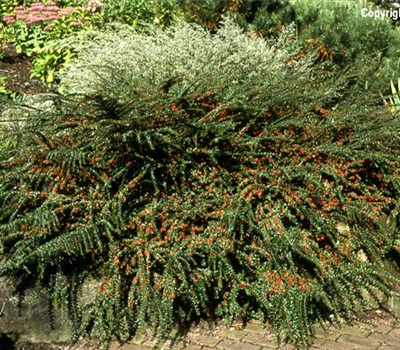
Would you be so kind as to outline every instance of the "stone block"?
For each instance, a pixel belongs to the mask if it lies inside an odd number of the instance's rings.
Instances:
[[[262,334],[267,332],[267,330],[265,328],[258,324],[254,323],[250,323],[246,325],[246,326],[243,330],[243,331],[248,332],[250,332]]]
[[[271,335],[265,336],[262,335],[257,333],[249,333],[249,334],[245,336],[242,340],[242,341],[261,346],[268,346],[272,347],[276,345],[275,337]]]
[[[349,335],[362,338],[366,338],[371,332],[371,330],[369,328],[361,327],[354,325],[353,326],[349,325],[345,325],[340,328],[340,332],[345,335]]]
[[[337,341],[341,344],[347,344],[352,346],[358,349],[365,349],[372,350],[378,348],[381,344],[382,343],[378,341],[373,339],[364,338],[346,334],[343,334]]]
[[[328,350],[354,350],[354,345],[345,343],[341,343],[331,340],[326,340],[320,347],[321,349]]]
[[[204,346],[211,347],[211,348],[217,346],[217,345],[221,340],[221,339],[217,337],[213,337],[209,336],[197,335],[199,336],[191,336],[190,338],[190,342],[192,342],[198,345]]]
[[[259,346],[247,343],[241,342],[234,342],[230,340],[225,339],[219,343],[217,347],[217,349],[230,350],[260,350],[262,346]]]
[[[382,344],[389,345],[393,345],[400,346],[400,338],[387,334],[375,333],[367,338],[373,340]]]
[[[233,340],[238,341],[243,339],[243,338],[249,333],[244,331],[238,330],[233,330],[235,331],[231,331],[227,332],[227,337]]]
[[[119,349],[122,350],[148,350],[151,348],[140,346],[141,345],[130,344],[126,344],[124,345]]]
[[[187,346],[183,349],[186,350],[202,350],[202,346],[196,345],[195,345],[192,344]]]

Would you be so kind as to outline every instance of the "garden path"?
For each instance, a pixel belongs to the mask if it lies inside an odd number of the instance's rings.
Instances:
[[[400,322],[381,310],[377,310],[361,314],[351,325],[345,324],[338,326],[329,326],[327,333],[319,325],[316,329],[316,339],[310,350],[400,350]],[[270,329],[261,327],[257,322],[250,322],[244,327],[239,324],[230,327],[215,325],[210,328],[198,325],[189,332],[185,339],[172,347],[165,346],[161,349],[184,350],[270,350],[275,349],[290,350],[295,348],[291,346],[284,346],[278,347]],[[142,337],[132,341],[128,344],[121,344],[115,341],[111,343],[110,350],[151,350],[155,342]],[[87,341],[82,340],[72,347],[60,346],[49,348],[21,347],[17,350],[100,350],[100,348],[92,345]]]

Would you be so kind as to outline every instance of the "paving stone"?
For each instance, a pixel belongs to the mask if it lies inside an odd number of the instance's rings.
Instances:
[[[328,339],[324,344],[320,346],[321,349],[330,350],[354,350],[355,346],[350,344],[344,343],[339,343],[335,341],[331,340]]]
[[[192,336],[190,339],[190,341],[198,345],[210,347],[212,348],[216,346],[222,340],[216,337],[206,336],[200,335],[198,336]]]
[[[111,342],[110,343],[110,348],[108,349],[113,350],[119,350],[121,346],[121,343],[118,341],[113,341]]]
[[[372,350],[378,348],[381,344],[382,346],[381,342],[371,339],[363,338],[347,334],[343,334],[338,340],[339,343],[344,344],[348,344],[356,347],[359,349],[367,349]]]
[[[399,346],[393,345],[383,345],[377,350],[400,350],[400,344]]]
[[[150,347],[146,347],[138,345],[128,344],[123,345],[120,349],[121,350],[146,350],[150,349]]]
[[[261,346],[259,346],[247,343],[240,342],[236,342],[229,340],[225,339],[219,343],[217,347],[218,349],[231,350],[257,350],[261,349]]]
[[[322,338],[315,338],[312,342],[312,346],[316,346],[316,347],[320,346],[329,338],[331,340],[336,340],[331,338],[333,337],[328,337],[324,338],[320,337]]]
[[[265,346],[269,346],[270,345],[275,346],[275,338],[274,336],[269,334],[265,336],[257,333],[249,333],[249,334],[245,336],[242,340],[242,341],[251,343],[255,345]]]
[[[202,346],[196,345],[191,344],[184,348],[184,350],[202,350]]]
[[[392,331],[393,327],[391,325],[385,324],[374,324],[370,326],[371,333],[378,333],[387,334]]]
[[[274,343],[270,343],[272,344],[267,344],[262,347],[262,350],[270,350],[274,349],[278,350],[276,349],[283,350],[290,350],[284,347],[280,347],[276,344]]]
[[[288,344],[283,346],[282,346],[278,349],[283,350],[299,350],[297,349],[292,345]]]
[[[359,337],[364,338],[368,336],[371,332],[370,329],[362,328],[361,327],[345,325],[340,328],[340,332],[343,334]]]
[[[342,334],[338,328],[331,327],[325,332],[323,328],[321,327],[316,327],[316,332],[315,337],[318,339],[324,339],[337,340]]]
[[[243,339],[245,336],[249,334],[248,332],[237,330],[233,330],[235,331],[231,331],[227,332],[227,337],[233,340],[234,340],[238,341]]]
[[[267,330],[265,328],[258,324],[250,323],[251,324],[247,324],[245,328],[242,330],[250,332],[257,333],[261,334],[267,332]]]
[[[155,340],[147,340],[142,344],[140,345],[144,347],[153,348],[157,343],[157,341]]]
[[[371,339],[381,343],[381,344],[385,343],[387,345],[399,345],[400,347],[400,338],[388,334],[374,333],[367,338],[370,339]]]
[[[396,328],[394,328],[388,333],[391,335],[395,337],[400,338],[400,328],[394,327]]]

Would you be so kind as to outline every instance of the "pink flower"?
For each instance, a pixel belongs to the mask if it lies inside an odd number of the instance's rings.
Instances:
[[[35,21],[36,22],[44,21],[46,19],[42,16],[36,16],[38,17],[33,17],[33,18]]]
[[[48,11],[56,11],[60,10],[60,8],[56,6],[50,6],[45,9]]]
[[[42,3],[35,3],[31,5],[30,8],[33,9],[42,9],[44,8],[44,4]]]
[[[17,15],[16,18],[16,20],[20,20],[25,21],[29,18],[31,17],[27,15]]]
[[[15,19],[12,15],[6,15],[3,17],[3,21],[7,23],[7,24],[11,24],[15,23],[16,20]]]
[[[46,2],[46,5],[49,6],[56,6],[57,4],[56,3],[52,1],[50,1]]]

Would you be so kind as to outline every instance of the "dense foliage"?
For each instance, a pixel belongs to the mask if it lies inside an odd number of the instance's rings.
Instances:
[[[178,2],[174,0],[166,0],[162,1],[156,0],[138,0],[134,1],[126,0],[105,0],[101,10],[102,19],[103,23],[110,23],[115,22],[127,24],[133,27],[138,27],[145,26],[148,24],[155,24],[164,27],[173,23],[173,16],[179,14]]]
[[[208,0],[195,2],[188,0],[178,0],[187,21],[199,24],[203,26],[211,31],[215,31],[221,24],[224,16],[230,15],[244,28],[249,28],[258,34],[264,36],[270,36],[278,33],[284,24],[283,21],[293,20],[295,15],[292,4],[287,0],[268,0],[264,1],[250,0],[224,0],[216,1]]]
[[[73,322],[75,338],[91,332],[105,340],[138,332],[148,325],[161,337],[172,331],[177,324],[186,324],[198,316],[219,316],[231,321],[237,317],[253,317],[270,320],[279,339],[286,336],[298,346],[306,346],[313,331],[312,322],[331,313],[337,318],[353,313],[359,305],[367,306],[392,294],[392,276],[383,268],[382,259],[399,247],[397,212],[400,189],[399,175],[400,147],[398,119],[382,120],[376,117],[369,96],[354,95],[345,75],[320,78],[323,73],[312,68],[315,56],[299,54],[291,47],[296,34],[288,29],[274,42],[244,34],[228,21],[214,37],[201,28],[184,25],[167,30],[151,29],[146,34],[123,28],[91,35],[63,81],[64,89],[70,96],[49,96],[43,107],[19,109],[27,118],[20,130],[4,135],[15,146],[0,153],[0,233],[3,252],[0,273],[21,282],[50,285],[52,302],[64,305]],[[99,280],[98,292],[93,300],[84,305],[77,304],[73,296],[82,281],[91,274]],[[382,221],[383,216],[391,219],[391,231]]]
[[[343,69],[351,65],[358,73],[358,82],[361,87],[367,87],[374,91],[387,91],[388,82],[392,79],[396,79],[400,72],[400,28],[393,25],[393,21],[389,18],[377,20],[367,17],[362,17],[361,11],[364,7],[374,10],[379,8],[371,4],[355,1],[327,1],[329,2],[291,0],[296,14],[296,21],[300,38],[304,47],[312,47],[318,54],[321,61],[331,61],[334,69]]]

